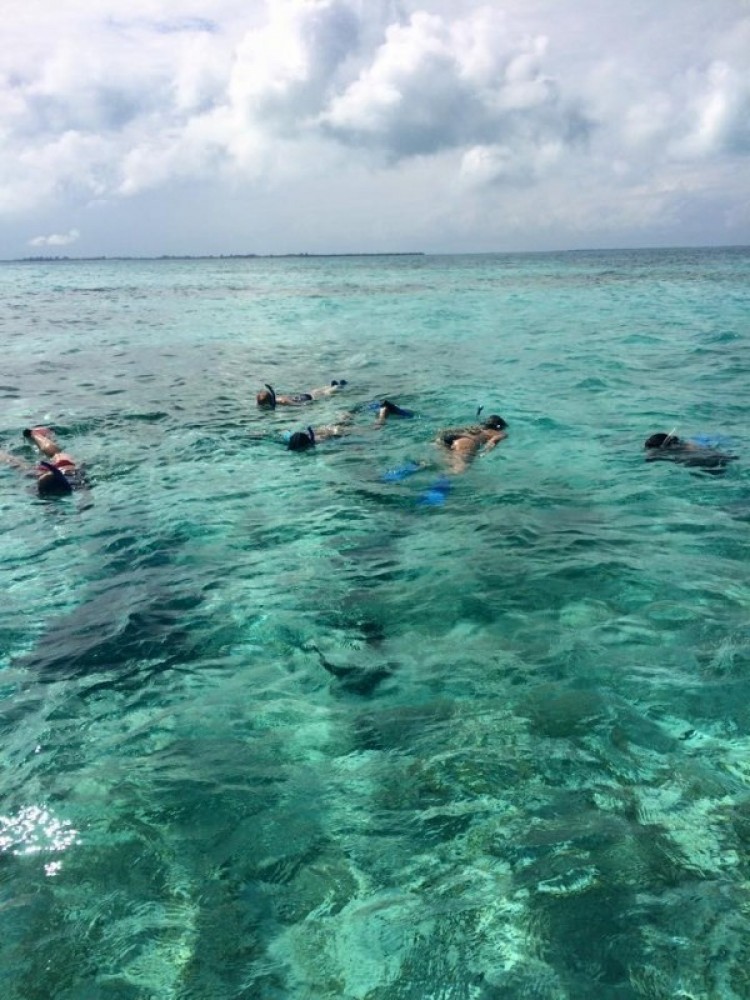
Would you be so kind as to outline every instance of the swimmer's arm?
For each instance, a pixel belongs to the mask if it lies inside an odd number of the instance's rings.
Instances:
[[[20,470],[28,473],[34,471],[35,467],[24,461],[17,458],[9,453],[0,450],[0,461]]]
[[[503,431],[499,431],[490,438],[488,440],[482,450],[483,452],[487,452],[495,448],[498,443],[506,438],[507,434]]]

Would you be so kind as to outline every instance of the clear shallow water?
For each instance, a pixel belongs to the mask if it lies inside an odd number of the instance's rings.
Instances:
[[[1,563],[0,973],[7,1000],[145,1000],[466,998],[471,1000],[750,996],[750,614],[747,390],[750,367],[750,251],[690,250],[507,256],[5,264],[0,267],[2,446],[24,457],[20,427],[49,421],[95,481],[91,499],[42,503],[13,471],[0,469]],[[470,422],[479,403],[509,419],[510,438],[456,481],[443,508],[422,507],[416,501],[441,471],[432,439],[440,426]],[[721,478],[642,460],[645,436],[677,426],[680,434],[719,433],[744,457]],[[357,413],[351,435],[301,457],[284,451],[279,432],[334,420],[344,409],[386,393],[420,415],[374,431],[369,412]],[[351,383],[345,394],[298,413],[260,414],[253,401],[262,382],[297,391],[342,377]],[[428,462],[428,469],[399,483],[382,483],[381,473],[409,459]]]

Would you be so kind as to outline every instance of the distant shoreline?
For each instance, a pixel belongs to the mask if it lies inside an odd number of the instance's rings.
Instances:
[[[268,259],[329,258],[426,256],[424,251],[395,251],[389,252],[314,253],[258,254],[254,253],[242,254],[133,256],[92,256],[80,257],[63,255],[49,256],[34,256],[6,259],[2,263],[50,263],[112,261],[178,261]]]
[[[147,256],[137,255],[112,255],[82,256],[58,255],[30,256],[18,258],[0,258],[0,264],[71,263],[100,262],[217,261],[226,260],[289,260],[367,258],[472,256],[528,256],[571,255],[647,253],[713,251],[738,251],[747,252],[750,248],[749,244],[726,244],[722,245],[615,247],[600,248],[580,247],[549,250],[529,250],[463,251],[457,252],[437,251],[343,252],[319,253],[315,252],[279,253],[207,254],[167,254]]]

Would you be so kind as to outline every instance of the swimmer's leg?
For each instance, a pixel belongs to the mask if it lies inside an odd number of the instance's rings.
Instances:
[[[46,429],[38,428],[24,430],[23,436],[34,443],[39,450],[48,457],[53,458],[62,451],[54,439]]]

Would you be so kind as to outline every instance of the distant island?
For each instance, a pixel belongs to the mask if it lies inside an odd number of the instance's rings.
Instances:
[[[146,256],[100,256],[82,257],[62,255],[48,256],[32,256],[7,260],[7,263],[71,262],[120,261],[147,261],[216,260],[271,259],[382,257],[425,256],[425,251],[395,251],[393,252],[303,253],[258,254],[254,253],[209,255],[170,255]]]

